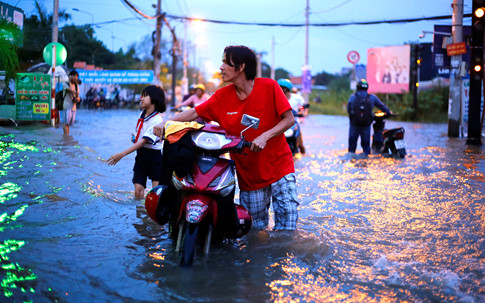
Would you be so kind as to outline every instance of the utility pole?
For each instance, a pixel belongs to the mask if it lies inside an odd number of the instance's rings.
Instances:
[[[52,67],[51,90],[51,124],[54,128],[55,124],[56,112],[59,117],[58,111],[55,107],[56,80],[55,77],[56,55],[56,47],[55,43],[54,43],[52,47],[52,58],[53,63]],[[52,37],[52,42],[56,42],[58,42],[58,20],[59,0],[54,0],[53,6]]]
[[[272,51],[272,55],[271,70],[270,78],[274,80],[275,80],[275,39],[273,35],[272,40],[271,47]]]
[[[482,84],[484,73],[484,28],[485,24],[483,7],[485,6],[485,0],[473,0],[472,9],[472,35],[470,65],[470,88],[468,114],[468,133],[467,144],[477,145],[481,145],[481,130],[480,119],[482,92]]]
[[[308,65],[309,59],[309,0],[306,0],[306,4],[305,15],[306,19],[305,24],[305,52],[304,65],[302,69],[302,95],[306,103],[308,103],[309,96],[308,95],[311,91],[311,75],[310,66]]]
[[[160,50],[161,40],[162,16],[161,11],[161,0],[158,0],[156,14],[157,18],[156,22],[155,39],[153,52],[154,60],[154,73],[155,77],[154,81],[156,85],[160,85],[160,64],[161,54]]]
[[[184,30],[183,49],[183,68],[182,87],[182,96],[186,95],[188,92],[188,87],[187,68],[188,64],[187,57],[187,21],[184,21]]]
[[[451,56],[450,81],[448,112],[448,137],[459,137],[460,133],[460,120],[462,103],[461,100],[461,95],[462,85],[461,76],[458,69],[461,66],[462,54]],[[463,0],[453,0],[452,30],[453,43],[459,43],[463,41]]]

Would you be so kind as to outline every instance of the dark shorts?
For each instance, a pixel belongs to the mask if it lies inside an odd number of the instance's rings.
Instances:
[[[133,169],[133,177],[132,182],[140,184],[146,188],[147,177],[153,181],[160,181],[162,164],[162,159],[161,150],[157,150],[145,148],[139,148],[137,152]]]

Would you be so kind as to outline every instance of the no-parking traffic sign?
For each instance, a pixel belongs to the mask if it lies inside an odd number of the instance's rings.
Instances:
[[[355,64],[359,61],[360,57],[359,53],[357,51],[353,51],[353,50],[348,53],[347,58],[350,63]]]

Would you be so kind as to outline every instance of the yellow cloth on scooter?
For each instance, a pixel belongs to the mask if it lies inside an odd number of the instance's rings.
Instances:
[[[165,124],[165,131],[164,135],[165,139],[169,141],[171,144],[176,142],[185,134],[189,131],[199,129],[200,129],[205,125],[195,122],[196,121],[187,122],[183,122],[168,120]]]

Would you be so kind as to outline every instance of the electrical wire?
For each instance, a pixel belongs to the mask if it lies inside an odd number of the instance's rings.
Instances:
[[[354,21],[350,22],[330,23],[309,23],[308,25],[314,27],[334,27],[338,26],[359,25],[372,25],[386,23],[390,24],[399,23],[407,23],[423,21],[438,20],[443,20],[450,19],[453,17],[450,15],[442,15],[444,16],[421,17],[416,18],[400,19],[387,20],[373,21]],[[270,26],[293,27],[302,27],[307,25],[305,23],[271,23],[249,22],[228,21],[209,19],[205,19],[189,17],[178,16],[170,15],[166,15],[166,17],[183,20],[191,21],[195,20],[219,24],[249,25],[264,26]],[[463,18],[471,17],[472,13],[466,13],[468,14],[463,14]]]

